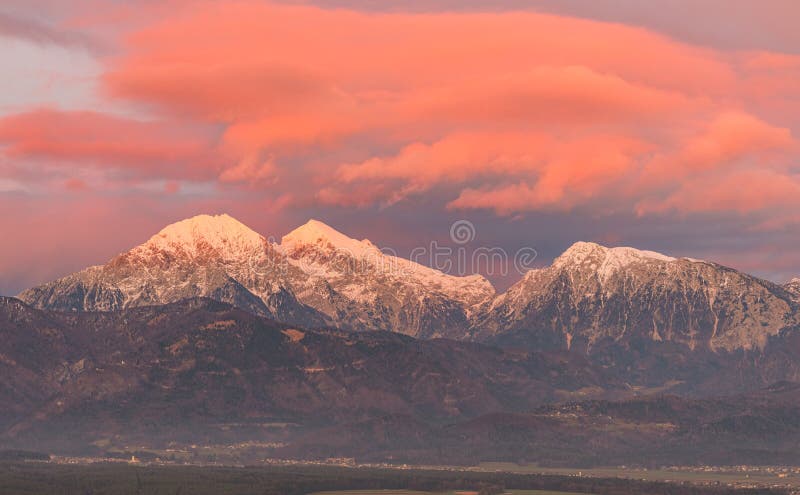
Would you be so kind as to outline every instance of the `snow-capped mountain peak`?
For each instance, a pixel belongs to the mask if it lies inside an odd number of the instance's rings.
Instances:
[[[239,253],[247,253],[263,250],[266,241],[264,237],[232,217],[226,214],[219,215],[200,215],[168,225],[142,245],[133,250],[138,252],[159,251],[172,252],[181,251],[195,256],[209,247],[225,257]]]
[[[558,267],[569,265],[594,265],[598,268],[605,266],[609,268],[614,267],[622,268],[636,262],[651,261],[671,262],[677,259],[660,253],[628,247],[616,247],[610,248],[591,242],[576,242],[554,261],[553,266]]]
[[[636,265],[655,263],[659,264],[675,262],[679,259],[656,252],[626,247],[607,247],[591,242],[576,242],[554,261],[551,268],[558,270],[578,270],[582,272],[589,272],[596,273],[600,280],[604,280],[613,274]],[[699,262],[699,260],[685,259],[692,262]]]
[[[335,249],[359,258],[368,255],[374,255],[379,254],[379,250],[368,240],[359,241],[349,237],[324,223],[317,220],[312,219],[281,238],[280,248],[286,253],[290,254],[303,247],[312,246]]]

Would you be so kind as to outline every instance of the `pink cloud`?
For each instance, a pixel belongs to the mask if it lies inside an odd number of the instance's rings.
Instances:
[[[694,132],[687,137],[677,152],[656,156],[643,173],[643,180],[658,183],[679,182],[689,177],[721,169],[735,167],[742,159],[754,159],[763,164],[769,159],[781,155],[777,152],[789,150],[796,146],[789,129],[771,125],[749,114],[737,111],[728,111],[722,113],[709,122],[704,129]],[[780,161],[775,165],[787,164]]]
[[[605,200],[624,183],[628,182],[638,169],[636,157],[651,148],[647,143],[617,136],[592,136],[592,137],[556,143],[548,149],[539,148],[536,178],[532,180],[521,177],[510,183],[495,187],[469,188],[462,190],[459,196],[448,204],[449,209],[491,209],[504,216],[523,211],[542,209],[568,210],[577,205]]]
[[[31,160],[57,167],[88,167],[104,170],[120,170],[137,177],[176,177],[196,179],[206,177],[214,177],[216,169],[220,167],[220,158],[215,155],[212,139],[170,122],[132,120],[96,112],[41,109],[0,117],[0,143],[4,156],[13,161]]]
[[[217,182],[217,186],[282,195],[296,203],[359,207],[393,204],[437,190],[450,209],[489,209],[506,216],[533,210],[568,210],[585,206],[646,215],[709,210],[702,200],[676,202],[711,185],[734,189],[746,172],[792,184],[799,151],[791,131],[798,127],[800,62],[797,56],[763,51],[734,52],[695,46],[637,27],[533,12],[367,12],[245,0],[223,3],[200,0],[106,6],[88,0],[64,24],[114,33],[117,52],[103,58],[102,94],[112,102],[123,100],[151,118],[137,120],[93,112],[35,110],[0,118],[0,141],[5,156],[20,165],[45,163],[65,170],[65,180],[84,170],[155,180],[164,191],[177,193],[185,179]],[[771,208],[768,201],[724,201],[719,193],[732,214]]]
[[[365,13],[353,10],[244,1],[222,4],[200,1],[187,8],[176,8],[125,37],[122,54],[112,59],[104,80],[110,95],[147,103],[171,114],[223,126],[220,148],[231,158],[217,176],[220,181],[263,188],[290,188],[298,199],[309,195],[295,188],[313,181],[312,199],[322,203],[355,206],[390,204],[437,187],[453,191],[449,208],[489,208],[506,215],[541,208],[568,209],[601,202],[616,210],[640,210],[642,198],[664,200],[681,185],[706,173],[717,173],[734,163],[765,163],[775,172],[788,171],[787,153],[794,145],[790,129],[746,108],[763,96],[759,88],[775,84],[787,70],[794,70],[794,60],[767,52],[731,54],[685,44],[641,28],[530,12]],[[783,85],[784,94],[798,94]]]
[[[81,179],[77,178],[70,178],[65,181],[64,184],[65,189],[72,192],[81,192],[85,191],[89,189],[89,187],[85,181]]]
[[[772,209],[779,209],[781,218],[797,218],[792,212],[800,205],[800,175],[784,174],[769,169],[745,169],[721,176],[710,176],[683,184],[662,201],[643,202],[640,213],[675,211],[682,213],[711,212],[715,213],[728,212],[747,213]]]

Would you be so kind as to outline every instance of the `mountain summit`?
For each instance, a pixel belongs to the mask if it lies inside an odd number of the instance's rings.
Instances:
[[[587,266],[596,271],[602,279],[618,271],[627,268],[632,265],[653,261],[658,262],[674,262],[675,258],[656,252],[636,249],[629,247],[616,247],[610,248],[591,242],[576,242],[553,262],[553,267],[578,267]]]
[[[280,245],[286,252],[290,253],[308,246],[319,246],[347,252],[354,256],[377,255],[380,251],[368,240],[359,241],[351,238],[324,223],[317,220],[312,219],[283,237]]]
[[[209,215],[200,215],[169,225],[136,249],[141,252],[167,252],[197,256],[212,250],[214,255],[224,258],[228,258],[247,253],[255,253],[264,249],[265,238],[237,220],[226,214],[213,216]]]

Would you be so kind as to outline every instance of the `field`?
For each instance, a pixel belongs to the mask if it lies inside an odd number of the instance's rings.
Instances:
[[[130,465],[122,463],[67,464],[35,461],[31,462],[0,462],[0,495],[304,495],[475,495],[479,491],[484,493],[518,495],[561,495],[574,494],[621,495],[785,495],[788,491],[763,489],[748,490],[719,486],[703,486],[684,484],[672,484],[616,478],[597,478],[533,474],[516,474],[504,472],[378,468],[354,468],[330,466],[297,465],[246,467],[155,465]]]
[[[462,490],[443,492],[426,492],[403,490],[355,490],[351,491],[335,491],[317,492],[310,495],[477,495],[477,491]],[[541,490],[505,490],[501,495],[584,495],[571,492],[565,492]]]
[[[726,485],[756,486],[782,486],[800,488],[800,473],[795,470],[782,470],[768,467],[752,468],[748,471],[736,471],[719,468],[707,471],[703,470],[691,470],[687,468],[679,470],[671,469],[650,469],[611,467],[601,468],[551,468],[528,465],[521,465],[510,463],[482,463],[479,468],[491,471],[499,471],[522,474],[558,475],[603,478],[622,478],[646,481],[667,482],[685,482],[703,484],[711,484],[718,483]]]

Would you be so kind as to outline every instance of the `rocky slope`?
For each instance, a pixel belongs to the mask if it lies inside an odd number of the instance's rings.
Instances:
[[[22,446],[42,439],[42,445],[68,447],[119,436],[163,444],[174,439],[193,443],[241,439],[269,441],[285,439],[286,431],[273,425],[290,423],[302,431],[384,416],[403,416],[422,423],[437,423],[469,418],[497,410],[523,411],[547,402],[613,394],[613,390],[625,391],[585,359],[560,353],[508,352],[476,344],[442,340],[421,340],[386,332],[336,333],[298,330],[209,299],[192,299],[164,306],[151,306],[112,312],[74,313],[39,311],[15,299],[0,298],[0,369],[4,378],[0,386],[0,444]]]
[[[795,278],[785,285],[784,284],[784,289],[788,292],[793,295],[794,299],[800,303],[800,278]]]
[[[494,289],[486,279],[479,275],[468,277],[454,277],[398,257],[387,255],[367,240],[359,241],[350,238],[322,223],[312,220],[282,238],[279,248],[288,258],[289,262],[307,276],[292,281],[292,285],[300,300],[324,313],[340,326],[353,329],[394,331],[423,338],[447,336],[457,337],[466,333],[470,313],[476,305],[489,299],[494,295]]]
[[[591,353],[610,344],[630,345],[634,343],[671,343],[692,351],[728,352],[764,349],[770,337],[798,325],[798,305],[787,289],[714,263],[684,258],[677,259],[656,253],[628,248],[607,248],[596,244],[580,242],[572,246],[548,267],[531,271],[517,284],[485,306],[475,319],[473,329],[476,338],[503,344],[568,349],[583,353]]]

